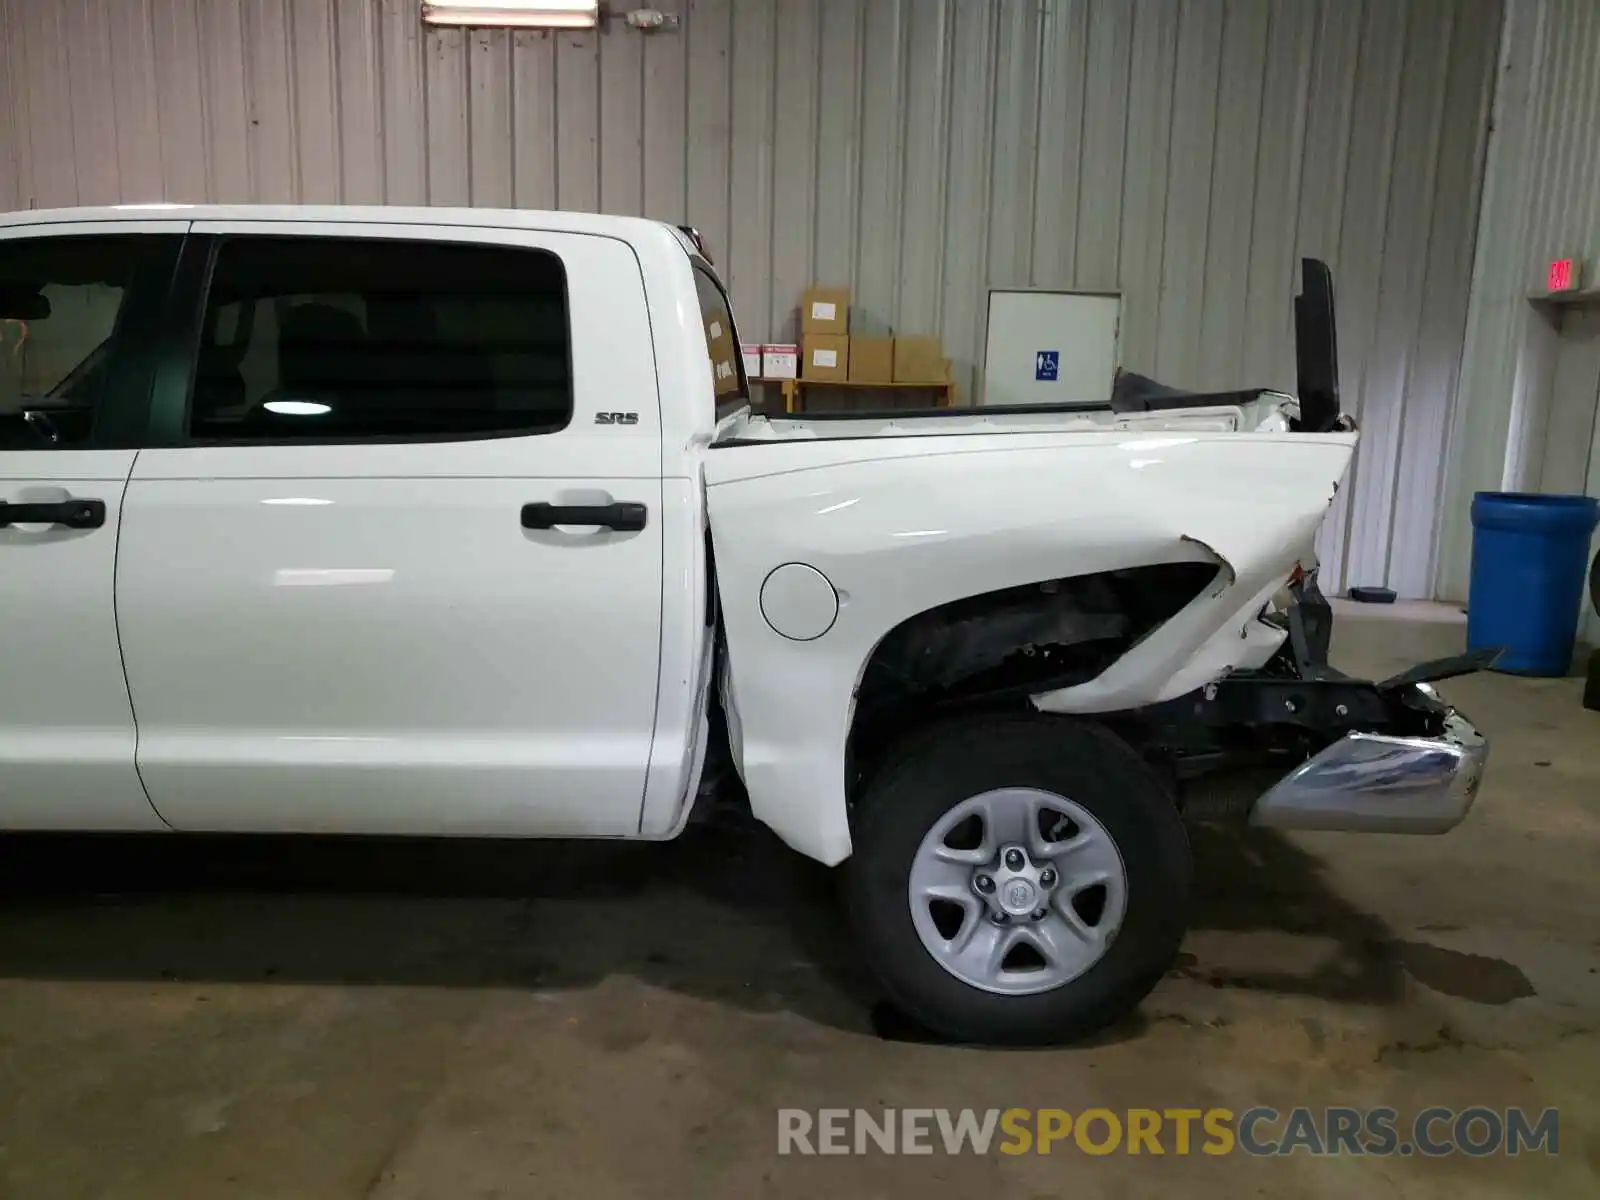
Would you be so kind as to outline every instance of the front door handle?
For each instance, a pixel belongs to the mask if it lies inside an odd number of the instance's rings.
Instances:
[[[98,499],[70,499],[65,501],[48,503],[8,503],[0,500],[0,528],[7,528],[13,525],[34,523],[58,525],[74,529],[90,529],[102,527],[105,523],[106,513],[105,501]]]
[[[545,502],[525,504],[521,511],[522,528],[547,530],[559,526],[598,526],[628,532],[644,530],[647,523],[647,508],[643,503],[622,502],[599,505],[555,505]]]

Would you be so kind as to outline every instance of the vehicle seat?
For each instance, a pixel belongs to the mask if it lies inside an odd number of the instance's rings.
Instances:
[[[250,437],[313,437],[358,427],[362,393],[370,384],[366,335],[360,319],[348,311],[330,305],[311,303],[290,308],[280,327],[278,339],[279,386],[251,414],[247,424]],[[272,413],[264,407],[268,402],[294,400],[326,404],[331,412],[312,416]]]
[[[433,299],[421,295],[391,294],[380,297],[368,296],[369,335],[373,361],[373,379],[378,386],[374,402],[382,404],[381,423],[395,434],[456,432],[465,433],[494,428],[496,397],[491,365],[481,346],[487,330],[474,329],[474,341],[451,339],[441,331]]]

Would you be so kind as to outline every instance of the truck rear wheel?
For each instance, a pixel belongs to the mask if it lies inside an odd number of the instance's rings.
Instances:
[[[1191,867],[1186,833],[1171,798],[1156,773],[1122,741],[1100,726],[1061,718],[985,717],[945,723],[920,732],[894,751],[860,798],[847,884],[852,918],[869,962],[894,1002],[932,1031],[965,1042],[1043,1044],[1081,1038],[1135,1008],[1168,969],[1181,942]]]

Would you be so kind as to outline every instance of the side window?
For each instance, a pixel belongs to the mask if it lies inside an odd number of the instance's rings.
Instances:
[[[142,235],[25,238],[0,241],[0,449],[27,450],[79,447],[90,443],[109,382],[108,366],[125,300],[141,267],[153,266],[170,248],[160,239]]]
[[[565,274],[559,257],[541,250],[374,239],[240,236],[226,239],[217,252],[195,366],[188,425],[189,437],[203,441],[351,441],[398,438],[447,439],[551,433],[568,426],[574,412]]]
[[[696,261],[693,270],[714,381],[714,404],[718,407],[748,398],[748,384],[745,376],[730,307],[725,293],[713,275]]]

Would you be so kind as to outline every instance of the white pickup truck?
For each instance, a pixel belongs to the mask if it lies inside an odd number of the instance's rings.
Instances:
[[[15,214],[0,223],[0,829],[668,839],[683,831],[722,764],[754,815],[794,849],[841,871],[864,953],[893,999],[936,1032],[979,1041],[1047,1041],[1079,1036],[1135,1006],[1168,967],[1185,927],[1190,866],[1183,814],[1192,779],[1249,766],[1279,779],[1239,811],[1262,825],[1442,832],[1471,805],[1486,755],[1484,741],[1425,681],[1483,665],[1480,657],[1429,665],[1384,684],[1350,680],[1327,666],[1328,611],[1309,570],[1314,537],[1356,444],[1338,409],[1327,271],[1310,261],[1297,308],[1301,395],[1122,393],[1104,408],[769,419],[751,415],[735,337],[725,292],[692,232],[641,220],[534,211],[151,206]]]

